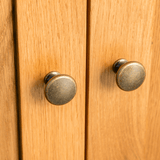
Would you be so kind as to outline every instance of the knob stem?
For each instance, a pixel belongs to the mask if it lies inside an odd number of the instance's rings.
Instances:
[[[113,67],[112,67],[114,72],[117,73],[117,72],[121,65],[122,65],[128,62],[126,59],[118,59],[118,60],[114,62]]]
[[[45,85],[52,77],[59,75],[60,75],[60,73],[55,71],[51,71],[53,72],[49,72],[44,78]]]

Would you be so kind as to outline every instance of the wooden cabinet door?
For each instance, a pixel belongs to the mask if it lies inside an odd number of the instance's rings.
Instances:
[[[16,4],[17,8],[17,24],[19,65],[20,97],[21,118],[22,146],[22,156],[23,160],[84,160],[84,145],[85,113],[85,73],[86,69],[85,65],[86,59],[86,0],[27,0],[17,0]],[[62,106],[56,106],[49,103],[44,96],[44,76],[51,71],[57,71],[63,74],[67,74],[73,77],[77,84],[77,93],[73,100],[67,104]]]
[[[88,77],[89,81],[88,102],[88,118],[87,123],[88,127],[86,160],[160,160],[160,81],[159,83],[160,76],[159,72],[160,68],[160,1],[152,0],[95,0],[90,2],[90,7],[89,38],[89,73]],[[146,77],[145,81],[141,87],[134,91],[128,92],[123,91],[117,87],[115,77],[115,75],[112,70],[112,65],[118,58],[124,58],[130,61],[136,61],[140,62],[145,66],[146,72]]]
[[[18,160],[19,158],[18,153],[19,155],[18,146],[18,135],[17,116],[17,112],[16,91],[16,84],[15,73],[14,52],[14,47],[13,28],[13,24],[12,5],[12,1],[10,0],[4,0],[0,1],[0,78],[1,76],[0,83],[0,160]]]

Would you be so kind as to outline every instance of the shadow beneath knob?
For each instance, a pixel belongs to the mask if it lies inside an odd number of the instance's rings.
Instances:
[[[100,77],[100,81],[103,89],[112,90],[116,87],[116,75],[113,71],[112,69],[112,65],[110,66],[108,66],[103,69],[102,69]]]
[[[40,78],[42,79],[39,79],[35,81],[34,82],[32,85],[31,92],[32,98],[33,96],[34,103],[38,104],[42,104],[40,103],[44,102],[45,99],[44,90],[45,87],[44,78]]]

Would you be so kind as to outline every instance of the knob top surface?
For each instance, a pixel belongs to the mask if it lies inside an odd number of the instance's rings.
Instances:
[[[49,102],[56,105],[62,105],[67,103],[72,100],[76,93],[76,83],[73,78],[67,75],[57,75],[53,77],[46,83],[45,91],[45,95]]]
[[[116,81],[118,86],[123,90],[127,91],[131,91],[137,89],[143,82],[145,78],[146,72],[145,74],[145,69],[142,64],[137,62],[131,61],[132,62],[127,62],[120,66],[116,74]]]

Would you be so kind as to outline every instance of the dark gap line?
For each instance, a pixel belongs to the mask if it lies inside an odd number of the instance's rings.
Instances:
[[[87,0],[87,5],[86,9],[87,7],[86,18],[86,90],[85,105],[85,155],[84,159],[87,160],[88,154],[88,123],[89,125],[88,121],[89,105],[89,72],[90,74],[89,70],[90,66],[89,68],[90,62],[90,17],[91,5],[91,1],[89,0]]]
[[[18,44],[18,32],[17,15],[17,4],[16,0],[12,0],[12,16],[13,32],[14,54],[15,73],[16,92],[16,96],[17,112],[17,121],[18,137],[18,146],[19,160],[22,160],[23,159],[22,148],[22,133],[21,116],[21,108],[20,103],[21,105],[20,90],[20,78],[19,74],[20,76],[19,65],[19,56],[18,47],[19,49]]]

